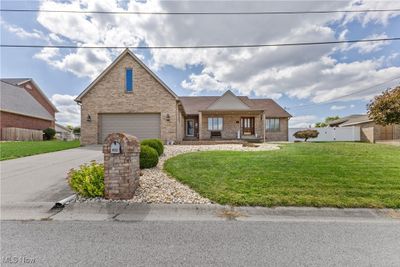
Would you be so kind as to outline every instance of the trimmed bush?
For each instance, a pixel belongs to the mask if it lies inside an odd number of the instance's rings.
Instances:
[[[317,138],[319,134],[320,133],[316,130],[301,130],[303,131],[298,131],[293,134],[294,137],[304,139],[305,143],[309,138]]]
[[[54,137],[56,133],[55,129],[51,128],[48,128],[43,130],[44,135],[44,139],[46,140],[50,140],[54,139]]]
[[[159,156],[156,150],[150,146],[141,144],[140,161],[140,167],[141,169],[150,168],[157,166],[159,158]]]
[[[79,169],[72,169],[68,174],[68,182],[73,191],[82,196],[87,197],[104,197],[104,164],[99,164],[94,161],[90,164],[81,165]]]
[[[146,139],[141,142],[142,145],[146,145],[151,147],[155,149],[157,152],[160,157],[163,154],[164,150],[164,146],[161,140],[157,139]]]

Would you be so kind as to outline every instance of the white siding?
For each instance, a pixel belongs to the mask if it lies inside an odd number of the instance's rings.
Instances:
[[[304,140],[302,139],[298,139],[293,136],[294,133],[301,130],[316,130],[319,132],[319,136],[316,138],[310,139],[307,141],[360,141],[360,127],[354,127],[337,127],[315,128],[289,128],[289,141],[294,142],[292,141],[299,140]]]

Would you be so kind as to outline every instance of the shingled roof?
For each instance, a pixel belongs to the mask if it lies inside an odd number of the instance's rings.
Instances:
[[[1,85],[0,88],[1,99],[0,104],[0,110],[7,112],[14,113],[26,116],[38,118],[46,120],[54,120],[53,116],[35,99],[23,88],[0,80]]]
[[[372,121],[373,120],[369,119],[368,115],[364,114],[353,114],[355,115],[350,115],[336,120],[332,121],[329,122],[329,126],[333,127],[334,126],[349,126],[358,124]]]
[[[275,100],[269,99],[252,99],[245,96],[237,96],[240,100],[250,107],[250,110],[264,110],[266,117],[291,117],[291,115],[274,101]],[[185,97],[179,97],[186,114],[189,115],[197,115],[201,111],[206,110],[209,106],[220,98],[220,96],[189,96]]]
[[[1,78],[1,81],[12,85],[18,86],[20,87],[29,82],[33,84],[36,88],[39,93],[40,94],[41,94],[43,98],[52,108],[55,112],[58,112],[58,110],[38,85],[32,78]]]

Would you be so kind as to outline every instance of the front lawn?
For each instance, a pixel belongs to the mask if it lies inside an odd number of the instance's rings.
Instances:
[[[281,150],[259,152],[214,151],[200,152],[179,155],[166,161],[164,168],[169,174],[209,199],[222,204],[261,206],[285,206],[376,207],[400,208],[400,149],[394,146],[360,143],[296,143],[281,145]]]
[[[33,155],[38,154],[63,150],[79,147],[80,145],[79,140],[69,141],[65,141],[54,140],[50,141],[32,141],[10,142],[0,142],[0,160],[4,160],[11,159]]]

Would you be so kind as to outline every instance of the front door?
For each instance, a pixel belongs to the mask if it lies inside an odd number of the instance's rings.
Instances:
[[[186,136],[190,137],[194,137],[195,130],[195,126],[194,121],[193,119],[187,119],[186,122]]]
[[[241,126],[242,134],[245,135],[254,135],[255,133],[255,118],[253,117],[242,117],[241,120]]]

